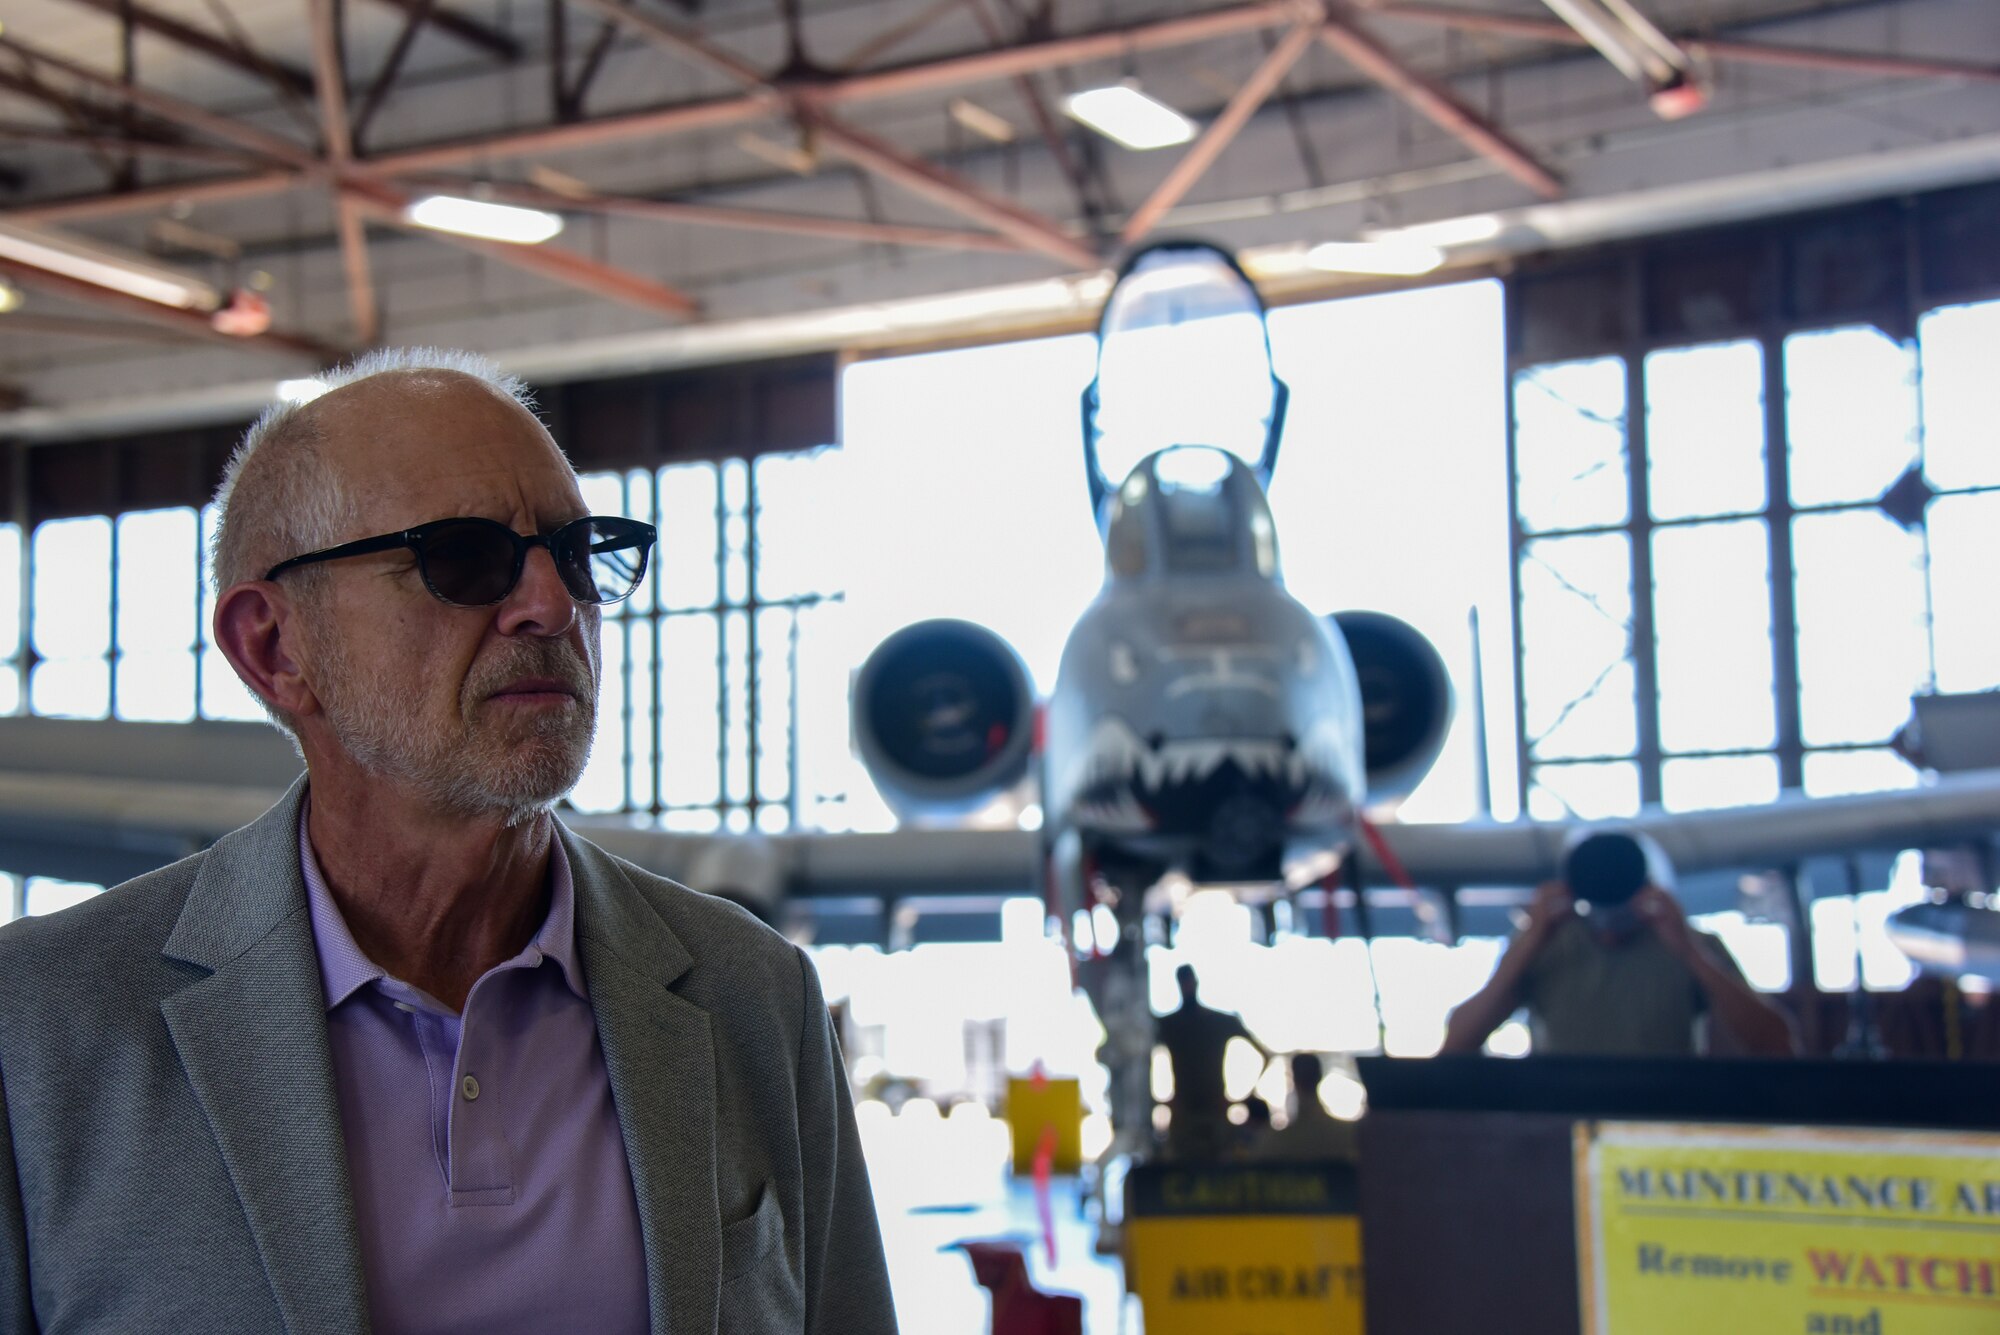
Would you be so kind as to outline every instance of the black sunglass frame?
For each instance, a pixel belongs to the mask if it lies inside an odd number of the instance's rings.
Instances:
[[[615,526],[616,539],[611,544],[596,543],[583,554],[587,560],[591,551],[636,549],[638,556],[630,587],[612,599],[580,597],[565,578],[562,583],[575,601],[591,605],[610,605],[629,597],[643,581],[658,531],[652,524],[626,518],[587,515],[568,522],[546,534],[522,535],[501,522],[477,516],[454,517],[433,521],[401,531],[357,540],[290,558],[272,567],[263,578],[273,580],[287,571],[313,563],[401,549],[412,551],[427,591],[439,601],[455,607],[486,607],[502,602],[517,588],[529,550],[538,546],[548,550],[560,576],[563,568],[556,546],[584,525]],[[513,547],[511,573],[503,591],[490,601],[469,604],[446,596],[432,581],[423,545],[447,526],[471,526],[503,536]]]

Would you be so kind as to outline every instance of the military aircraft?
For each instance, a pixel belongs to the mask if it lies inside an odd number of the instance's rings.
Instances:
[[[1106,908],[1117,930],[1074,941],[1082,955],[1135,947],[1148,913],[1172,913],[1172,888],[1223,884],[1252,899],[1293,893],[1346,862],[1341,903],[1376,908],[1376,930],[1456,934],[1505,932],[1507,907],[1560,869],[1572,826],[1528,821],[1382,825],[1372,843],[1371,885],[1352,873],[1361,811],[1414,789],[1441,750],[1453,710],[1450,682],[1438,652],[1404,623],[1378,613],[1313,614],[1285,592],[1266,489],[1278,460],[1289,390],[1273,371],[1261,297],[1228,254],[1196,243],[1164,243],[1128,261],[1100,319],[1098,375],[1080,403],[1087,493],[1106,545],[1104,589],[1073,628],[1047,699],[1038,698],[1018,655],[992,632],[963,621],[925,621],[889,636],[857,673],[852,702],[855,750],[905,828],[886,835],[688,836],[641,829],[622,819],[576,819],[610,849],[704,890],[734,895],[775,919],[787,898],[901,898],[1042,891],[1065,927]],[[172,860],[255,815],[296,772],[296,759],[270,730],[238,724],[148,725],[0,719],[0,866],[103,882]],[[1716,907],[1734,903],[1742,874],[1970,841],[1990,853],[2000,809],[2000,755],[1917,789],[1689,814],[1650,813],[1623,823],[1664,849],[1687,891],[1707,883]],[[1022,830],[1017,815],[1032,802],[1043,810],[1040,831]],[[1993,922],[1975,916],[1945,935],[1986,934]]]

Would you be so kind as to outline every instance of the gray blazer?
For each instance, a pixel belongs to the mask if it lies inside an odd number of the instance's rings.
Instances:
[[[0,928],[0,1331],[10,1332],[364,1332],[368,1316],[317,962],[296,848],[302,783],[267,814],[200,853],[59,914]],[[577,938],[637,1197],[655,1335],[869,1335],[896,1330],[884,1259],[843,1068],[813,967],[801,952],[733,906],[647,873],[562,830],[577,893]]]

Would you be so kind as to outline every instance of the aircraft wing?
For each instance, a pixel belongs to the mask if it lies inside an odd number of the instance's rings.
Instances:
[[[254,817],[281,795],[298,763],[274,732],[256,725],[147,725],[15,719],[0,721],[0,869],[109,884],[193,852]],[[945,940],[984,934],[1002,898],[1041,893],[1040,836],[1020,830],[908,829],[885,834],[685,835],[635,828],[627,817],[564,815],[572,826],[618,855],[699,889],[729,891],[771,908],[784,899],[813,899],[814,917],[846,923],[835,935],[888,940],[915,918],[949,919]],[[1679,895],[1694,913],[1736,907],[1740,878],[1782,868],[1804,868],[1814,894],[1840,893],[1882,885],[1884,860],[1905,849],[1991,844],[2000,831],[2000,768],[1947,775],[1911,790],[1826,798],[1789,797],[1761,806],[1679,814],[1652,812],[1616,825],[1650,835],[1676,865]],[[1378,933],[1428,932],[1446,907],[1463,933],[1498,934],[1508,930],[1507,910],[1558,871],[1574,823],[1384,824],[1383,837],[1419,890],[1401,888],[1364,848],[1360,867]],[[908,939],[938,939],[935,923]]]

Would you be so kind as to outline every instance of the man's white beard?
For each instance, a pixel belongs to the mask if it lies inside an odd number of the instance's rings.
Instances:
[[[596,727],[597,661],[582,662],[564,641],[520,641],[476,664],[461,690],[451,725],[441,726],[426,716],[423,699],[410,695],[407,682],[392,682],[356,667],[343,646],[330,638],[319,646],[319,672],[315,687],[328,724],[351,759],[366,771],[412,788],[440,810],[467,818],[499,817],[508,825],[522,824],[545,811],[578,783],[586,763]],[[575,693],[576,707],[518,718],[494,717],[486,701],[493,692],[522,677],[547,677],[564,683]]]

